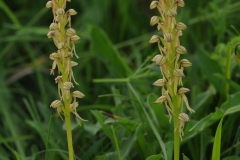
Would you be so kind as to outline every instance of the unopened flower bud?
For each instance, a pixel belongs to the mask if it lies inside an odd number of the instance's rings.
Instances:
[[[51,8],[52,6],[52,1],[48,1],[46,4],[46,8]]]
[[[160,19],[158,16],[153,16],[150,21],[150,25],[152,26],[158,23]]]
[[[160,40],[159,36],[155,35],[153,35],[149,41],[149,43],[154,43],[159,41]]]
[[[55,108],[62,106],[62,102],[60,100],[56,100],[52,102],[50,106],[50,107]]]
[[[166,101],[167,101],[167,97],[166,96],[162,96],[158,98],[154,103],[162,103]]]
[[[177,14],[176,10],[173,8],[172,8],[167,11],[167,15],[170,17],[175,17]]]
[[[175,69],[173,73],[174,76],[182,78],[185,77],[185,76],[182,70],[180,69]]]
[[[70,37],[76,35],[76,31],[74,29],[70,28],[68,28],[66,32],[66,35]]]
[[[187,27],[184,23],[180,22],[179,21],[176,25],[176,29],[179,30],[185,30]]]
[[[77,14],[77,13],[74,9],[70,9],[67,11],[68,15],[72,16]]]
[[[188,67],[192,66],[192,63],[190,62],[186,59],[182,59],[180,62],[180,65],[183,67]]]
[[[164,86],[166,84],[166,80],[164,79],[159,79],[153,83],[153,85],[158,86]]]
[[[178,94],[181,95],[186,93],[190,91],[190,89],[182,87],[178,90]]]
[[[182,122],[186,122],[185,123],[190,121],[189,116],[188,115],[184,113],[180,113],[178,117],[178,119],[182,121]]]
[[[81,98],[83,98],[85,96],[82,92],[78,91],[74,91],[73,93],[72,91],[72,97]]]
[[[167,42],[172,42],[173,41],[173,37],[171,33],[165,33],[164,36],[164,41]]]
[[[156,8],[159,2],[157,1],[152,1],[150,5],[150,9],[152,9]]]
[[[51,23],[51,25],[49,27],[50,30],[54,30],[58,29],[58,27],[57,23]]]
[[[185,5],[184,1],[182,0],[177,0],[176,3],[177,3],[179,7],[184,7]]]
[[[72,88],[74,88],[73,84],[70,82],[65,82],[63,86],[64,89],[69,90]]]
[[[77,41],[81,39],[79,36],[75,35],[73,36],[71,36],[70,41],[74,41],[73,42]]]
[[[187,54],[187,49],[186,51],[185,47],[181,46],[177,46],[176,49],[176,53],[179,54]]]
[[[155,64],[160,66],[166,63],[167,60],[165,56],[159,54],[155,56],[151,61],[155,62],[157,63]]]

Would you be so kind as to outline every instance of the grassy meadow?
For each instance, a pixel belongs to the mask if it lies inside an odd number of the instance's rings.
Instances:
[[[78,114],[89,121],[79,124],[73,116],[72,121],[73,146],[76,160],[173,160],[173,125],[169,123],[169,117],[164,105],[152,103],[161,95],[160,87],[152,86],[153,82],[162,77],[159,67],[150,61],[159,51],[156,44],[149,44],[149,39],[155,34],[161,36],[161,32],[157,32],[156,26],[150,26],[151,17],[158,14],[157,10],[149,10],[150,0],[72,0],[66,7],[75,9],[79,13],[72,17],[72,26],[81,38],[75,45],[79,59],[73,58],[79,64],[73,70],[75,78],[79,85],[74,85],[74,88],[84,93],[85,97],[79,100]],[[47,1],[36,1],[18,0],[8,1],[0,0],[0,118],[0,160],[68,160],[68,152],[65,125],[54,108],[50,108],[51,102],[58,98],[58,90],[54,80],[57,75],[49,75],[52,63],[48,56],[56,50],[52,40],[47,37],[49,26],[53,19],[52,10],[45,7]],[[192,63],[192,67],[186,68],[184,72],[186,76],[183,80],[184,86],[192,90],[186,94],[190,105],[196,112],[189,115],[191,121],[185,124],[183,140],[180,148],[181,160],[209,160],[213,157],[224,160],[240,160],[240,64],[236,59],[240,54],[240,47],[235,47],[240,41],[240,0],[185,0],[185,7],[178,9],[177,20],[187,25],[180,39],[181,43],[189,52],[181,58],[186,58]]]

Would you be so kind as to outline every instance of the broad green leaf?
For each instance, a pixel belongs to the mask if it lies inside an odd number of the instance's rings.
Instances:
[[[152,155],[146,158],[148,159],[145,160],[160,160],[164,157],[160,154],[156,155]]]
[[[216,130],[214,141],[212,155],[212,160],[220,160],[221,144],[221,140],[222,128],[222,124],[224,116],[240,111],[240,105],[239,105],[232,107],[227,110],[226,111],[221,119],[219,125],[218,123],[217,132]]]
[[[120,54],[115,48],[107,36],[100,28],[94,27],[93,26],[91,34],[92,38],[92,47],[93,51],[96,56],[97,57],[103,61],[106,66],[112,74],[113,75],[120,78],[127,77],[132,73],[132,72],[125,60],[122,58]]]

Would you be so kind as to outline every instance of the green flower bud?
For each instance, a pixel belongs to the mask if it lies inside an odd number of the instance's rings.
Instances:
[[[52,1],[48,1],[46,4],[46,8],[51,8],[52,6]]]
[[[72,92],[72,97],[77,98],[84,98],[85,95],[81,92],[79,91],[76,91]]]
[[[56,100],[52,102],[50,106],[50,107],[55,108],[62,106],[62,102],[60,100]]]
[[[159,36],[155,35],[153,35],[149,41],[149,43],[154,43],[159,41],[160,40]]]
[[[186,93],[190,91],[188,88],[181,87],[178,91],[178,94],[181,95]]]
[[[51,25],[49,27],[50,30],[54,30],[58,29],[58,24],[56,23],[51,23]]]
[[[180,65],[183,67],[188,67],[192,66],[192,63],[190,62],[186,59],[182,59],[180,62]]]
[[[187,54],[187,52],[185,48],[186,47],[181,46],[177,46],[175,50],[177,54]]]
[[[173,8],[172,8],[167,11],[167,15],[170,17],[175,17],[177,14],[176,10]]]
[[[184,7],[185,5],[184,1],[182,0],[177,0],[176,2],[179,7]]]
[[[154,103],[162,103],[167,101],[167,97],[166,96],[162,96],[158,98]]]
[[[150,9],[152,9],[156,8],[159,2],[157,1],[152,1],[150,5]]]
[[[74,88],[73,84],[70,82],[64,82],[63,87],[65,90],[71,90],[69,89]]]
[[[69,9],[67,12],[68,15],[72,16],[77,14],[77,12],[73,9]]]
[[[179,30],[185,30],[187,27],[184,23],[180,22],[179,21],[176,25],[176,29]]]
[[[81,39],[79,36],[75,35],[73,36],[71,36],[70,41],[76,42],[77,41]]]
[[[190,121],[189,116],[188,115],[184,113],[180,113],[178,117],[178,119],[182,121],[182,122],[186,122],[185,123]]]
[[[165,33],[164,36],[164,41],[167,42],[172,42],[173,41],[173,37],[171,33]]]
[[[69,27],[66,31],[66,35],[70,37],[74,36],[75,34],[76,36],[76,31],[74,29],[70,28]]]
[[[151,61],[155,62],[157,63],[155,64],[160,66],[166,63],[167,60],[165,56],[159,54],[155,56]]]
[[[160,19],[158,16],[153,16],[150,21],[150,25],[152,26],[158,23]]]
[[[175,69],[173,73],[174,76],[182,78],[185,77],[185,76],[182,70],[180,69]]]
[[[164,79],[159,79],[153,83],[153,85],[157,86],[161,86],[160,87],[165,85],[166,84],[166,80]]]

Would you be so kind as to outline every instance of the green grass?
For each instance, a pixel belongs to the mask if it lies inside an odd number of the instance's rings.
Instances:
[[[75,87],[86,95],[79,103],[78,112],[80,116],[89,120],[80,126],[72,117],[73,127],[73,142],[76,159],[87,160],[110,160],[114,159],[131,160],[157,160],[165,158],[171,160],[173,156],[173,127],[168,121],[168,117],[164,106],[152,104],[160,93],[160,89],[151,85],[161,76],[159,68],[150,62],[151,58],[158,52],[157,46],[148,44],[149,39],[156,31],[155,27],[149,27],[150,18],[158,13],[149,9],[150,1],[142,0],[135,1],[123,0],[106,0],[102,1],[94,0],[83,1],[72,0],[68,7],[74,8],[79,14],[72,18],[72,25],[81,39],[76,45],[76,50],[80,58],[74,60],[80,64],[73,70],[76,80],[80,85]],[[57,87],[54,81],[55,76],[50,76],[51,61],[48,57],[55,49],[53,42],[47,38],[48,27],[52,21],[52,12],[45,8],[45,1],[30,2],[25,0],[11,1],[0,0],[0,94],[0,160],[7,160],[11,159],[32,160],[44,159],[51,160],[68,159],[65,125],[54,110],[49,107],[51,102],[58,97]],[[240,23],[240,4],[238,0],[208,0],[197,1],[185,0],[185,7],[178,10],[178,20],[186,24],[188,28],[182,33],[181,44],[188,50],[188,54],[184,56],[192,62],[193,66],[186,69],[186,76],[183,80],[184,86],[192,90],[187,95],[191,106],[196,112],[190,116],[191,121],[186,124],[180,153],[186,155],[181,159],[201,160],[212,159],[234,160],[240,158],[240,120],[239,116],[240,92],[240,68],[234,56],[235,47],[240,41],[239,29]],[[104,115],[100,110],[119,117],[115,118]]]

